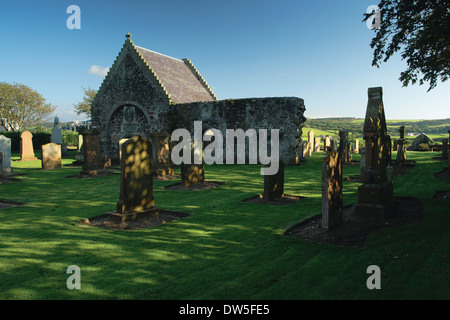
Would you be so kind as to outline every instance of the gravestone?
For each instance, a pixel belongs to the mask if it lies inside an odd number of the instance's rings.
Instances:
[[[159,176],[169,175],[173,175],[174,172],[171,166],[171,158],[169,145],[170,141],[170,136],[168,133],[164,133],[151,133],[150,136],[152,145],[152,149],[153,171],[154,175]]]
[[[399,166],[407,160],[406,152],[405,137],[405,127],[403,126],[401,126],[399,130],[400,134],[400,139],[398,139],[397,154],[396,162],[398,166]]]
[[[101,174],[106,172],[104,159],[102,158],[100,149],[99,132],[94,129],[90,130],[82,130],[83,140],[83,160],[81,175],[96,175]]]
[[[442,158],[445,160],[449,159],[448,158],[448,139],[443,139],[442,146]]]
[[[61,145],[54,143],[47,143],[49,144],[42,145],[42,160],[41,158],[42,165],[42,169],[47,170],[55,169],[60,168],[62,167],[61,156]]]
[[[118,142],[118,148],[119,156],[119,160],[121,160],[122,156],[122,147],[123,143],[124,143],[130,139],[131,138],[122,138],[124,139],[120,139]]]
[[[399,139],[394,139],[393,142],[393,150],[394,152],[398,151],[398,149]]]
[[[84,154],[83,141],[83,137],[81,133],[82,132],[78,132],[78,140],[77,151],[75,155],[75,160],[73,163],[73,164],[78,165],[82,165],[82,164],[84,161]]]
[[[183,163],[180,165],[181,169],[181,176],[182,184],[186,187],[203,183],[204,181],[204,165],[202,164],[187,164]]]
[[[38,160],[34,153],[32,139],[32,133],[28,131],[24,131],[21,135],[20,154],[21,152],[21,161],[31,161]]]
[[[270,201],[276,201],[281,199],[284,194],[284,164],[281,162],[279,162],[279,168],[277,173],[273,175],[264,175],[264,190],[263,199]]]
[[[315,134],[313,130],[310,130],[308,133],[308,143],[310,146],[311,150],[314,150],[315,138]]]
[[[62,131],[60,127],[59,126],[59,118],[57,117],[55,117],[54,122],[54,126],[52,129],[51,139],[51,143],[60,144],[62,144]]]
[[[392,141],[390,136],[388,134],[387,139],[387,152],[388,156],[387,154],[388,160],[388,166],[391,166],[392,156]]]
[[[205,181],[204,172],[204,165],[202,160],[202,164],[197,164],[193,163],[189,164],[182,162],[180,166],[181,172],[181,177],[182,183],[185,187],[189,187],[195,185],[203,183]],[[192,139],[190,139],[191,151],[191,159],[195,159],[194,151],[194,145]],[[203,160],[203,153],[201,157]]]
[[[5,135],[0,135],[0,153],[2,153],[2,158],[3,156],[1,168],[4,176],[12,175],[13,172],[11,166],[11,139],[4,136]]]
[[[308,142],[306,140],[302,140],[302,153],[304,158],[306,158],[308,155]]]
[[[330,139],[329,137],[325,137],[324,142],[324,152],[330,152],[331,144]]]
[[[357,138],[355,141],[355,146],[353,152],[355,153],[359,153],[360,148],[359,147],[359,141]]]
[[[347,145],[346,153],[347,157],[347,158],[346,162],[349,163],[352,161],[352,145],[348,140]]]
[[[301,140],[300,145],[300,154],[302,158],[306,158],[307,157],[308,149],[308,145],[307,141],[303,140]]]
[[[360,151],[361,158],[360,159],[360,179],[363,180],[364,178],[365,171],[366,157],[365,148],[361,148]]]
[[[395,201],[393,197],[393,186],[392,181],[388,181],[388,172],[390,148],[382,96],[382,87],[368,89],[368,102],[364,125],[365,153],[365,170],[363,184],[358,189],[358,201],[355,212],[358,215],[377,221],[383,220],[388,214]]]
[[[314,148],[314,152],[319,152],[321,151],[320,146],[321,142],[321,138],[320,137],[316,137],[315,139]]]
[[[153,194],[152,158],[152,147],[151,143],[141,136],[136,136],[122,143],[121,175],[120,186],[120,195],[117,204],[117,212],[121,214],[132,212],[142,211],[153,207],[155,202]]]
[[[332,152],[322,159],[322,228],[330,230],[343,222],[343,203],[342,180],[342,160],[341,155],[337,152]]]
[[[338,151],[341,155],[341,156],[343,163],[348,163],[349,146],[348,135],[348,131],[344,130],[343,131],[339,131],[339,135],[340,139],[339,143],[339,147]]]
[[[331,142],[330,151],[333,152],[338,152],[338,143],[336,139],[332,139]]]

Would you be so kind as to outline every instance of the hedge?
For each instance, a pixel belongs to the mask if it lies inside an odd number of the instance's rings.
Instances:
[[[41,146],[51,142],[51,130],[42,130],[36,131],[32,130],[30,131],[33,135],[32,139],[33,141],[33,146],[34,150],[41,150]],[[20,136],[22,132],[2,132],[1,134],[11,139],[11,152],[20,152],[20,143],[21,139]],[[78,132],[73,132],[69,130],[62,130],[62,142],[67,144],[69,146],[78,146]]]

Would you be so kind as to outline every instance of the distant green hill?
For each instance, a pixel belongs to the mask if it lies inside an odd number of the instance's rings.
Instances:
[[[387,120],[388,134],[393,138],[399,137],[399,128],[404,125],[405,127],[406,134],[410,133],[415,134],[426,133],[435,140],[440,141],[444,138],[448,137],[448,132],[450,129],[450,118],[446,119],[432,120]],[[363,127],[364,119],[354,118],[322,118],[316,119],[308,118],[303,129],[304,136],[311,129],[315,131],[316,135],[338,135],[339,130],[347,130],[351,133],[359,135],[363,135]],[[320,132],[326,133],[324,134],[318,132]]]

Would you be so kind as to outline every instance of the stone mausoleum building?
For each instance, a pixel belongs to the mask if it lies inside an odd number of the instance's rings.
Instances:
[[[270,129],[279,129],[280,147],[280,160],[288,165],[298,163],[298,149],[301,144],[302,127],[306,119],[303,115],[305,108],[303,99],[294,97],[237,99],[219,100],[189,59],[173,58],[135,45],[128,34],[121,50],[105,78],[92,105],[92,126],[99,130],[102,156],[114,159],[119,159],[119,143],[125,139],[140,135],[150,139],[157,133],[170,137],[173,130],[180,128],[188,129],[193,137],[193,121],[202,121],[203,131],[213,127],[220,130],[225,138],[225,129],[267,129],[269,134],[268,141],[270,151]]]

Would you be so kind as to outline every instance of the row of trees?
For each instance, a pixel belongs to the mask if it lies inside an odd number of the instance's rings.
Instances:
[[[5,82],[0,82],[0,125],[4,127],[10,132],[18,132],[26,128],[32,127],[44,121],[48,121],[51,114],[55,111],[56,107],[46,102],[46,99],[38,92],[23,84],[17,83],[10,84]],[[96,94],[96,90],[88,88],[83,90],[84,94],[83,100],[74,106],[75,111],[79,115],[83,113],[90,117],[91,105]]]

